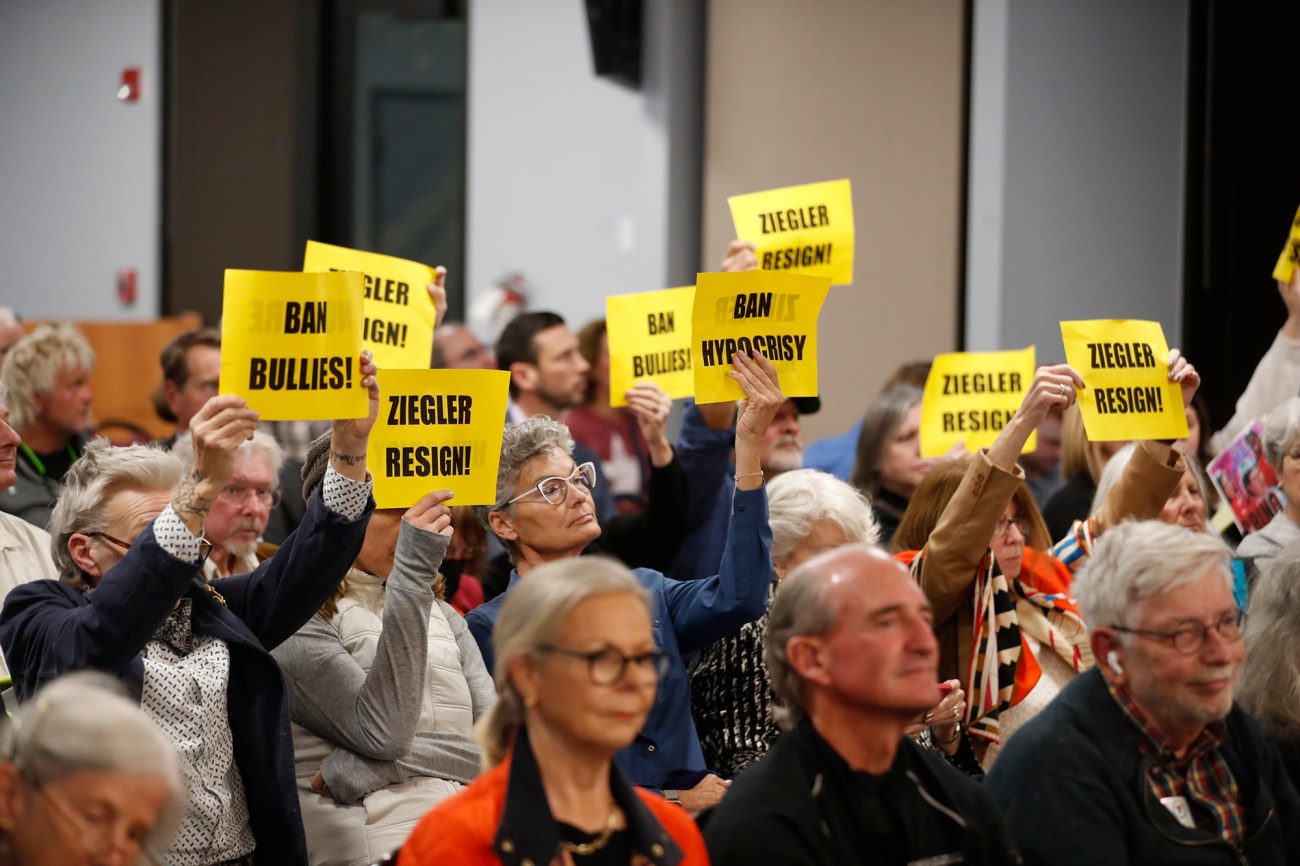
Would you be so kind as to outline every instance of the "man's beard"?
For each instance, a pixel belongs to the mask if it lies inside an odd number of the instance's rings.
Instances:
[[[804,450],[801,442],[797,436],[783,436],[774,442],[766,464],[762,468],[769,473],[779,473],[798,470],[803,468],[804,458]]]

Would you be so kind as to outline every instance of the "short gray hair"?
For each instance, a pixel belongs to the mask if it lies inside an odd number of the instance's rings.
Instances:
[[[613,594],[631,594],[644,604],[649,618],[650,595],[626,566],[612,559],[598,556],[570,558],[549,563],[534,569],[508,593],[493,632],[495,659],[494,679],[500,697],[476,727],[476,732],[483,747],[485,768],[492,768],[503,761],[511,741],[525,719],[523,699],[508,674],[511,658],[533,652],[540,644],[564,642],[559,630],[566,616],[582,602],[594,596]]]
[[[91,371],[95,361],[94,351],[83,335],[69,323],[52,324],[41,325],[18,341],[5,356],[0,371],[0,380],[9,390],[8,407],[11,413],[11,425],[20,433],[36,419],[35,395],[48,393],[54,388],[61,370]]]
[[[782,705],[773,707],[773,718],[786,730],[793,729],[806,714],[801,678],[790,663],[787,651],[789,641],[795,637],[828,634],[835,626],[836,610],[831,585],[821,578],[822,561],[819,556],[795,568],[781,581],[779,589],[774,594],[768,616],[768,630],[764,656],[770,683]],[[874,550],[869,544],[850,545],[865,551]]]
[[[785,559],[812,531],[818,520],[829,520],[838,525],[851,541],[873,544],[879,539],[879,527],[872,511],[869,498],[848,484],[831,475],[817,469],[803,469],[781,473],[767,485],[769,519],[772,535],[771,558],[774,562]]]
[[[274,489],[280,489],[280,475],[284,460],[283,450],[275,438],[262,430],[255,430],[253,437],[240,443],[234,453],[234,460],[238,463],[259,454],[266,457],[270,465]],[[182,462],[186,472],[192,469],[194,460],[194,449],[191,432],[187,432],[178,437],[170,452]]]
[[[1237,695],[1239,701],[1273,738],[1288,741],[1300,740],[1300,597],[1300,546],[1291,545],[1264,565],[1251,593],[1251,614],[1244,633],[1247,650]]]
[[[1271,410],[1264,425],[1262,442],[1265,459],[1280,473],[1282,460],[1300,436],[1300,397],[1291,397]]]
[[[186,792],[174,746],[136,703],[129,699],[123,686],[105,674],[85,670],[61,676],[43,687],[16,710],[10,723],[0,730],[0,759],[13,765],[27,786],[36,790],[81,772],[159,775],[165,779],[169,790],[158,822],[145,845],[153,849],[165,844],[183,813]]]
[[[97,438],[88,444],[84,452],[64,477],[60,494],[51,514],[49,525],[54,563],[62,578],[75,582],[83,581],[83,576],[67,549],[72,534],[108,531],[107,506],[118,493],[126,490],[145,491],[173,490],[181,479],[182,465],[179,459],[155,446],[141,445],[114,447],[107,439]]]
[[[1083,617],[1089,628],[1132,625],[1130,610],[1135,603],[1197,581],[1216,568],[1221,574],[1230,593],[1233,581],[1228,548],[1214,534],[1191,531],[1183,527],[1150,520],[1124,522],[1106,532],[1097,543],[1088,561],[1076,576],[1073,586]]]
[[[517,424],[505,426],[503,434],[496,490],[496,503],[491,506],[475,505],[474,511],[482,525],[495,536],[487,516],[493,511],[504,511],[514,506],[507,505],[523,467],[534,457],[552,454],[572,455],[575,445],[571,434],[566,425],[545,415],[536,415]],[[508,555],[512,564],[517,562],[518,546],[515,542],[497,536]]]

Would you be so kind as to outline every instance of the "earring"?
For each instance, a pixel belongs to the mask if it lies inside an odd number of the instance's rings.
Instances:
[[[529,696],[524,699],[524,706],[529,709],[535,708],[539,702],[537,697],[533,696]]]

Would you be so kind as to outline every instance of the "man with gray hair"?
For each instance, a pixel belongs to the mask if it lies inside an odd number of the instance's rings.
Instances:
[[[788,729],[766,756],[740,775],[703,827],[711,861],[717,864],[766,863],[793,864],[918,863],[1018,864],[994,805],[974,781],[903,736],[914,718],[938,702],[938,652],[928,600],[900,563],[872,546],[858,542],[813,557],[785,577],[770,609],[766,661],[773,688],[784,705],[777,719]]]
[[[94,425],[91,409],[93,395],[88,381],[96,358],[88,342],[70,323],[55,325],[42,325],[18,341],[6,356],[0,371],[0,384],[7,386],[11,424],[24,440],[19,447],[18,479],[0,498],[0,509],[44,529],[64,475],[78,458]]]
[[[215,500],[204,524],[205,536],[213,547],[203,569],[206,579],[213,580],[253,571],[259,563],[258,549],[274,509],[281,499],[280,477],[284,458],[280,446],[270,434],[259,430],[235,449],[233,474],[230,481]],[[173,451],[188,468],[193,464],[193,443],[189,435],[178,438]]]
[[[1244,617],[1234,602],[1228,550],[1215,537],[1151,521],[1122,524],[1105,534],[1074,584],[1098,667],[1080,675],[1006,744],[987,778],[986,790],[1003,809],[1028,863],[1049,864],[1279,864],[1300,862],[1300,798],[1287,776],[1278,753],[1254,720],[1232,702],[1245,649],[1240,634]]]

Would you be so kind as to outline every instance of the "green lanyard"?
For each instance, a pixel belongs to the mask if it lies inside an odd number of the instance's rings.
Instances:
[[[44,464],[31,448],[25,443],[21,443],[19,447],[23,453],[42,477],[46,476],[46,469]],[[65,448],[72,461],[74,462],[80,457],[72,446],[71,441],[65,442]]]

